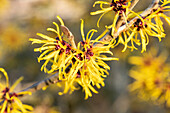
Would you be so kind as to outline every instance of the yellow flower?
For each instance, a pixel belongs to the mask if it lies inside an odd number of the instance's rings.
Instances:
[[[0,15],[4,13],[5,9],[6,11],[9,6],[9,0],[0,0]]]
[[[152,14],[147,17],[151,19],[154,18],[156,25],[158,25],[158,26],[161,30],[162,31],[164,32],[163,23],[161,19],[161,17],[162,19],[163,17],[170,26],[170,17],[167,16],[163,13],[169,11],[170,11],[170,5],[169,7],[170,1],[168,0],[160,0],[161,4],[159,7],[159,8],[155,9],[154,8],[152,13],[150,13]]]
[[[98,4],[100,4],[100,8],[102,9],[94,12],[89,13],[92,15],[102,14],[99,18],[97,24],[98,28],[99,27],[99,23],[102,17],[107,13],[111,11],[114,11],[115,13],[114,19],[113,20],[113,24],[108,27],[108,28],[112,28],[112,34],[113,36],[113,32],[117,29],[115,28],[116,22],[117,20],[120,15],[124,15],[123,16],[126,22],[127,20],[126,14],[127,14],[129,9],[128,8],[130,5],[130,1],[132,0],[112,0],[111,4],[110,2],[100,1],[96,1],[93,6],[94,7]]]
[[[98,89],[105,85],[104,81],[104,77],[107,77],[108,72],[106,71],[110,69],[110,68],[104,61],[118,60],[118,58],[114,58],[112,57],[108,58],[108,57],[102,54],[107,53],[112,55],[112,52],[109,50],[112,45],[110,44],[105,44],[105,45],[100,47],[96,46],[95,45],[96,42],[101,43],[103,42],[97,41],[105,35],[105,32],[99,36],[94,40],[91,40],[92,36],[93,36],[94,32],[98,32],[94,29],[91,29],[87,34],[85,38],[85,36],[83,28],[84,28],[84,22],[82,19],[81,24],[81,33],[83,41],[79,42],[77,48],[77,55],[75,55],[72,66],[65,79],[65,88],[63,92],[59,94],[67,93],[69,90],[71,94],[71,92],[77,89],[76,84],[78,83],[83,89],[85,93],[85,99],[87,99],[92,96],[92,92],[97,93],[99,92],[94,88],[95,85]]]
[[[118,58],[106,58],[108,57],[102,54],[104,53],[108,53],[112,55],[112,52],[109,50],[112,45],[110,44],[103,43],[97,40],[101,39],[105,34],[106,34],[107,30],[102,34],[94,40],[91,40],[92,37],[95,31],[96,33],[97,31],[93,29],[88,32],[86,37],[85,39],[84,29],[83,31],[84,26],[84,22],[82,19],[81,26],[81,32],[83,40],[83,41],[79,42],[77,46],[78,47],[72,48],[71,46],[68,42],[64,41],[62,33],[60,35],[58,24],[54,23],[56,25],[57,29],[57,30],[50,28],[46,29],[52,31],[57,34],[56,38],[52,38],[48,36],[41,34],[37,34],[40,36],[45,39],[43,40],[30,38],[31,41],[34,41],[31,43],[36,43],[40,44],[43,43],[44,45],[39,48],[35,48],[34,51],[44,52],[38,57],[38,61],[45,60],[45,62],[41,68],[42,70],[43,68],[45,72],[51,73],[57,71],[59,71],[59,79],[61,82],[61,84],[64,84],[64,89],[63,93],[60,92],[59,94],[64,94],[68,92],[72,92],[77,89],[77,85],[78,83],[82,87],[85,92],[85,99],[86,99],[90,96],[91,98],[92,94],[91,91],[95,93],[99,93],[95,90],[94,86],[98,86],[96,87],[99,88],[104,85],[104,80],[105,74],[108,74],[107,70],[111,68],[103,61],[116,60],[118,60]],[[94,45],[96,43],[101,43],[106,45],[99,47],[98,47]],[[46,64],[51,63],[51,69],[47,70]],[[60,21],[62,26],[63,24],[64,26],[63,20],[62,22],[61,18],[57,17]]]
[[[135,44],[139,46],[141,45],[142,47],[141,53],[144,53],[142,52],[146,51],[146,47],[149,43],[149,36],[159,37],[159,41],[162,37],[165,37],[165,34],[161,31],[157,25],[151,22],[152,21],[147,18],[148,17],[145,17],[137,19],[133,26],[128,30],[123,32],[122,34],[124,35],[124,40],[120,33],[119,37],[120,39],[122,44],[124,44],[124,49],[121,51],[124,52],[127,48],[131,48],[131,50],[132,52],[135,48],[136,50],[139,48],[135,47]],[[138,33],[140,36],[140,38],[138,38]]]
[[[46,29],[52,31],[57,34],[56,38],[52,38],[48,36],[40,34],[37,35],[41,36],[44,40],[30,38],[31,41],[33,41],[32,43],[44,44],[39,48],[35,48],[34,51],[44,52],[38,57],[38,61],[45,60],[45,62],[41,68],[42,69],[46,72],[50,73],[59,71],[58,72],[58,78],[60,82],[58,85],[63,86],[64,84],[64,90],[63,92],[59,92],[60,95],[68,92],[72,93],[73,91],[78,89],[77,85],[79,84],[83,89],[85,92],[85,99],[92,96],[91,92],[98,93],[94,87],[95,85],[98,89],[99,88],[104,85],[104,76],[105,78],[107,73],[108,74],[107,70],[111,68],[103,61],[118,60],[118,58],[109,58],[105,55],[102,55],[106,53],[113,55],[112,54],[112,53],[109,49],[113,46],[113,42],[109,43],[100,42],[99,39],[100,39],[106,34],[107,30],[104,32],[94,40],[91,40],[93,34],[98,31],[94,29],[93,29],[89,31],[85,38],[84,29],[84,22],[82,19],[81,24],[81,33],[83,41],[79,42],[77,46],[78,47],[73,47],[67,42],[63,40],[63,33],[60,34],[58,24],[54,23],[56,25],[57,29],[57,30],[50,28]],[[102,43],[103,46],[97,47],[99,46],[95,46],[95,43]],[[48,71],[46,65],[51,62],[50,68]],[[56,17],[60,20],[62,26],[64,26],[64,24],[60,17]]]
[[[5,84],[1,83],[0,84],[0,113],[32,113],[30,112],[34,109],[30,106],[25,104],[21,104],[23,103],[17,98],[19,97],[26,94],[31,94],[31,93],[26,91],[24,92],[20,92],[18,93],[14,92],[14,89],[17,85],[23,78],[24,77],[20,77],[10,88],[8,76],[6,71],[2,68],[0,68],[0,73],[1,71],[4,75],[6,79],[6,83]]]
[[[9,52],[14,51],[18,51],[22,50],[22,49],[27,43],[27,39],[28,39],[26,34],[18,27],[15,25],[11,25],[7,26],[8,27],[2,29],[1,31],[2,33],[0,35],[0,41],[2,48],[5,48],[3,49]]]
[[[56,35],[56,37],[50,37],[46,35],[40,34],[42,33],[38,33],[36,34],[44,39],[37,39],[31,38],[28,40],[32,41],[32,44],[36,43],[37,44],[44,44],[39,48],[35,48],[34,51],[37,52],[42,52],[40,56],[38,58],[38,62],[46,60],[45,61],[43,65],[42,64],[41,70],[44,70],[44,72],[52,73],[53,72],[59,70],[59,73],[65,72],[67,66],[65,65],[69,64],[69,63],[74,56],[71,50],[73,50],[73,49],[69,43],[64,40],[63,33],[60,33],[59,27],[57,23],[53,22],[53,23],[56,27],[56,29],[50,28],[47,29],[47,31],[51,31],[55,33]],[[57,17],[62,25],[64,25],[64,23],[60,17],[58,15]],[[48,63],[52,63],[49,69],[47,67]],[[60,78],[63,78],[61,75]]]
[[[167,58],[167,54],[164,53],[164,52],[159,55],[157,50],[152,48],[150,52],[145,54],[143,58],[141,57],[131,57],[129,62],[135,65],[132,69],[129,74],[135,81],[131,84],[129,85],[129,89],[130,91],[135,93],[138,94],[138,98],[139,97],[143,100],[150,100],[157,104],[161,104],[165,103],[169,108],[170,106],[170,65],[166,63]]]

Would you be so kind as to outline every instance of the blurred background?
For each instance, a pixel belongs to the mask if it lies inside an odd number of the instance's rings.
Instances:
[[[0,67],[2,67],[8,72],[11,84],[17,79],[21,76],[24,76],[24,79],[18,88],[18,90],[23,89],[30,85],[47,77],[48,75],[40,71],[41,63],[36,62],[39,55],[39,53],[34,53],[33,49],[37,45],[31,45],[31,42],[28,41],[29,38],[37,38],[36,33],[48,34],[46,30],[49,27],[54,27],[52,23],[53,21],[58,22],[56,16],[58,15],[64,20],[65,24],[70,30],[74,34],[76,42],[78,42],[81,40],[80,29],[80,20],[81,18],[85,20],[85,32],[93,28],[98,29],[96,26],[96,22],[100,15],[92,16],[90,14],[91,11],[95,11],[98,9],[91,7],[96,0],[0,0]],[[38,91],[31,96],[24,97],[23,102],[31,105],[35,108],[34,113],[59,113],[57,112],[65,113],[170,113],[170,109],[162,106],[155,105],[150,102],[146,102],[142,101],[135,96],[130,94],[127,87],[133,80],[128,76],[130,70],[132,66],[128,61],[129,56],[142,56],[141,51],[136,51],[130,52],[128,49],[126,52],[122,53],[123,46],[121,45],[111,50],[115,56],[120,58],[120,61],[107,62],[111,66],[110,75],[105,79],[106,86],[100,89],[98,94],[93,94],[92,98],[87,99],[89,100],[84,100],[84,94],[81,90],[77,91],[70,95],[69,94],[61,96],[58,95],[59,90],[55,85],[51,86],[44,91]],[[165,28],[166,37],[159,43],[158,38],[151,37],[150,40],[149,46],[147,46],[147,51],[151,47],[159,48],[159,51],[166,51],[169,53],[170,43],[170,26],[165,22],[164,26]],[[96,36],[100,35],[104,29],[104,25],[112,23],[113,19],[111,12],[105,15],[102,19],[100,23],[100,27],[101,27],[95,35]],[[141,0],[135,8],[135,11],[139,11],[143,10],[148,7],[152,0]],[[165,14],[170,16],[170,12]],[[168,58],[167,62],[170,60]]]

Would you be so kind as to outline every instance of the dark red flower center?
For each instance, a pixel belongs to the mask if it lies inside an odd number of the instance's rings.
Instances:
[[[147,24],[146,24],[141,21],[141,19],[137,19],[135,23],[134,22],[134,27],[137,27],[137,31],[140,31],[140,29],[145,28],[147,28]]]
[[[126,8],[122,7],[127,5],[126,2],[127,4],[127,0],[121,0],[114,2],[116,1],[112,0],[112,2],[110,6],[113,7],[113,11],[118,12],[120,13],[118,14],[123,14],[121,13],[126,12]]]

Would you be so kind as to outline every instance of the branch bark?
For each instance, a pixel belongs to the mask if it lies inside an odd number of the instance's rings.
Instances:
[[[119,17],[116,24],[116,29],[117,29],[121,26],[124,21],[124,18],[122,14],[120,17],[119,15]],[[136,5],[139,1],[140,0],[133,0],[130,7],[129,6],[129,10],[132,10]],[[126,16],[130,13],[128,13],[124,16]]]
[[[61,82],[62,81],[58,79],[58,73],[55,74],[45,79],[38,82],[27,88],[20,91],[19,92],[27,91],[34,92],[38,90],[43,89],[45,87],[49,86],[49,85],[57,83],[57,82]]]

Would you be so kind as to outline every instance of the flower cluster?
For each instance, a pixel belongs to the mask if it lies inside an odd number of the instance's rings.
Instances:
[[[0,113],[32,113],[33,108],[30,106],[25,104],[21,104],[23,103],[19,100],[19,97],[24,95],[27,94],[31,94],[31,93],[27,91],[23,92],[21,92],[17,93],[13,91],[16,86],[23,78],[21,76],[10,88],[9,83],[9,81],[7,73],[3,68],[0,68],[0,70],[4,75],[6,79],[6,83],[0,83]]]
[[[77,46],[78,47],[73,47],[70,43],[65,41],[64,38],[64,32],[60,33],[58,24],[54,23],[56,25],[57,29],[49,28],[46,30],[55,32],[57,34],[57,38],[53,38],[42,34],[37,34],[40,36],[45,40],[30,38],[30,41],[32,41],[32,43],[44,44],[39,48],[35,48],[34,51],[38,52],[36,51],[42,52],[40,56],[38,57],[38,61],[44,60],[45,61],[41,68],[41,69],[48,73],[57,72],[58,70],[59,75],[59,79],[64,85],[64,91],[59,93],[59,94],[63,94],[68,92],[72,92],[77,89],[77,85],[78,83],[82,87],[85,92],[85,99],[86,99],[90,96],[91,98],[92,94],[91,91],[95,93],[98,93],[94,87],[95,85],[98,89],[99,88],[104,85],[104,76],[105,78],[107,73],[108,74],[107,70],[111,69],[110,68],[104,61],[118,60],[118,58],[114,58],[105,56],[104,53],[107,53],[112,55],[112,53],[109,49],[111,48],[112,44],[110,43],[103,43],[99,41],[105,34],[105,32],[98,37],[94,40],[90,40],[95,32],[98,32],[94,29],[90,30],[85,37],[84,30],[84,22],[85,21],[81,20],[81,33],[83,41],[79,42]],[[100,47],[95,46],[95,43],[101,43],[105,45]],[[62,26],[64,26],[64,24],[61,18],[57,17],[60,21]]]
[[[170,65],[166,63],[167,56],[166,52],[162,52],[158,57],[158,52],[157,50],[152,48],[150,51],[150,52],[144,54],[144,57],[140,57],[134,56],[129,58],[130,63],[134,64],[136,66],[130,71],[130,75],[135,81],[131,84],[129,86],[129,90],[134,93],[139,95],[137,96],[143,100],[149,100],[154,102],[157,104],[163,104],[165,103],[169,108],[170,104]]]
[[[132,52],[135,48],[135,50],[139,50],[138,49],[137,45],[142,47],[141,53],[145,51],[146,51],[146,47],[149,43],[149,37],[158,37],[159,41],[161,41],[161,39],[165,37],[165,35],[163,27],[163,23],[161,19],[162,18],[164,18],[169,25],[170,23],[170,17],[167,16],[163,13],[169,11],[170,5],[169,7],[170,1],[168,0],[160,0],[160,4],[157,4],[158,7],[154,7],[149,10],[137,13],[133,11],[132,10],[131,1],[129,0],[112,0],[112,2],[96,1],[94,4],[94,8],[96,4],[100,4],[100,8],[102,9],[95,12],[91,12],[91,15],[94,15],[103,13],[98,20],[97,24],[99,27],[99,22],[103,15],[108,12],[113,10],[115,13],[113,24],[107,27],[112,29],[111,35],[114,37],[113,40],[117,37],[117,45],[121,44],[120,43],[124,45],[124,49],[121,51],[123,52],[128,48],[130,48]],[[115,26],[120,23],[121,24],[117,26],[125,26],[126,24],[127,29],[123,30],[122,33],[120,33],[118,37],[116,35],[116,37],[114,36],[114,32],[119,31]],[[108,7],[104,7],[104,5],[108,5]],[[149,12],[148,14],[144,14],[147,12]],[[123,17],[123,21],[121,20]],[[137,16],[136,17],[136,18],[133,17]],[[138,35],[139,33],[139,37]]]
[[[162,14],[166,11],[170,11],[170,10],[168,10],[170,7],[168,6],[167,6],[170,2],[170,1],[166,0],[162,1],[161,0],[161,5],[159,5],[157,9],[152,9],[151,13],[143,17],[140,15],[135,14],[139,17],[138,18],[134,23],[128,30],[124,31],[123,36],[124,34],[124,39],[121,35],[120,33],[119,37],[120,39],[118,40],[124,40],[121,43],[125,45],[124,49],[122,51],[124,52],[127,48],[131,48],[132,52],[135,48],[137,50],[138,48],[134,45],[138,46],[142,45],[142,49],[141,52],[147,51],[146,50],[146,46],[148,45],[149,41],[149,36],[156,37],[161,41],[161,39],[165,37],[165,35],[163,27],[163,23],[161,19],[161,17],[165,19],[170,26],[170,17],[169,17],[164,14]],[[139,39],[138,35],[139,33],[140,37]]]
[[[149,43],[149,36],[158,37],[160,41],[162,37],[165,37],[165,34],[160,30],[158,26],[150,21],[149,20],[147,17],[143,17],[142,19],[137,19],[133,26],[131,27],[132,31],[130,30],[128,30],[123,33],[124,37],[124,43],[123,43],[125,46],[123,50],[122,49],[123,53],[127,48],[131,48],[131,50],[132,52],[135,48],[136,50],[139,48],[135,47],[135,45],[139,46],[142,45],[142,49],[141,52],[142,54],[145,50],[146,52],[146,47]],[[138,33],[140,36],[140,38],[138,38]],[[120,38],[122,38],[121,35]]]

